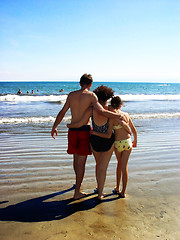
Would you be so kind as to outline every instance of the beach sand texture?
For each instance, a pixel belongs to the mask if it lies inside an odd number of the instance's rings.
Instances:
[[[143,239],[180,240],[180,190],[179,185],[180,173],[179,169],[180,149],[180,129],[177,125],[179,119],[153,119],[135,122],[138,132],[138,147],[132,151],[129,163],[129,179],[126,199],[121,199],[111,193],[115,185],[115,177],[116,159],[114,153],[109,165],[104,191],[109,195],[101,203],[97,202],[97,195],[92,192],[96,186],[95,177],[95,162],[93,156],[88,157],[82,189],[88,193],[87,197],[80,200],[73,201],[73,186],[75,179],[72,164],[72,156],[66,154],[67,142],[67,130],[63,124],[59,126],[59,135],[54,141],[50,135],[50,127],[45,129],[22,134],[22,128],[6,129],[0,136],[1,153],[0,158],[0,240],[30,240],[83,239],[88,239],[130,240]]]

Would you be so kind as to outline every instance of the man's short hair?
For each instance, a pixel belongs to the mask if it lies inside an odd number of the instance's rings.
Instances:
[[[83,77],[80,78],[80,82],[81,86],[86,85],[90,85],[93,81],[91,74],[87,74],[87,73],[81,76]]]

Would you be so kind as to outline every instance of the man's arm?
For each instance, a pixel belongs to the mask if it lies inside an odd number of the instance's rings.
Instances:
[[[59,113],[58,114],[52,128],[51,135],[55,140],[55,133],[57,137],[57,135],[58,131],[57,133],[57,126],[59,125],[63,118],[70,106],[69,101],[69,94],[67,98],[67,99],[63,107]]]
[[[117,120],[119,123],[119,120],[124,120],[126,122],[128,121],[125,115],[123,114],[118,114],[104,109],[100,103],[99,104],[98,99],[96,95],[94,93],[93,98],[93,103],[92,101],[93,106],[99,113],[108,118],[112,118]]]

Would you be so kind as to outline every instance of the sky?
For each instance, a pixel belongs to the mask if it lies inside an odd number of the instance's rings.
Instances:
[[[0,0],[0,81],[33,81],[37,80],[56,81],[64,81],[79,80],[82,74],[87,73],[91,73],[95,81],[166,82],[180,82],[180,0],[66,0]]]

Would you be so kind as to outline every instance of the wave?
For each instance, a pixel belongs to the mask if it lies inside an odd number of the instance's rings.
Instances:
[[[0,124],[30,124],[47,123],[54,122],[56,118],[52,116],[48,116],[50,117],[28,117],[10,118],[0,118]],[[144,119],[161,118],[165,119],[170,118],[180,118],[180,112],[176,113],[153,113],[135,114],[130,114],[131,118],[134,119]],[[70,122],[71,117],[69,116],[67,116],[63,118],[63,122]]]
[[[14,103],[23,102],[65,102],[65,101],[67,97],[67,95],[44,95],[40,96],[24,95],[18,96],[20,95],[13,95],[10,94],[6,95],[0,96],[0,102],[11,102],[9,103],[14,102]]]
[[[171,94],[163,95],[150,95],[140,94],[136,95],[126,94],[124,95],[120,95],[120,97],[121,97],[123,101],[173,101],[180,100],[180,94],[175,95]]]
[[[47,117],[27,117],[11,118],[10,117],[4,118],[0,118],[0,124],[23,124],[32,123],[32,124],[54,122],[56,118],[51,116]],[[65,122],[69,121],[71,119],[70,116],[68,117],[64,117],[63,120]]]
[[[169,118],[180,118],[180,112],[178,113],[150,113],[138,114],[134,114],[130,115],[132,119],[145,119],[160,118],[166,119]]]
[[[18,96],[20,95],[13,95],[10,94],[6,95],[0,96],[0,102],[8,102],[9,104],[13,103],[24,102],[50,102],[54,103],[58,102],[59,103],[63,103],[66,101],[67,95],[44,95],[40,96],[24,95]],[[123,94],[119,96],[121,97],[123,101],[166,101],[173,101],[180,100],[180,94],[176,94],[158,95],[151,95],[139,94],[135,95],[129,94]]]

